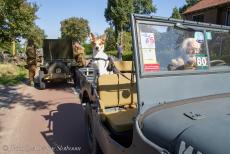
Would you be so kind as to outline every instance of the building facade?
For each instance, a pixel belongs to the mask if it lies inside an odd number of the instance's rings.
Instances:
[[[186,10],[182,15],[183,18],[187,20],[202,22],[213,23],[213,24],[226,25],[230,26],[230,0],[201,0],[201,1]]]

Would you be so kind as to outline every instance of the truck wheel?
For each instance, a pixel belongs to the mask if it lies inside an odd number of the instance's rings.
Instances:
[[[91,108],[90,103],[86,103],[85,110],[85,117],[86,131],[87,135],[86,133],[89,142],[89,146],[90,148],[91,154],[103,154],[103,153],[101,149],[93,132],[92,114],[92,112]]]
[[[39,71],[39,89],[42,90],[46,88],[46,84],[44,81],[43,83],[44,73],[43,71]]]

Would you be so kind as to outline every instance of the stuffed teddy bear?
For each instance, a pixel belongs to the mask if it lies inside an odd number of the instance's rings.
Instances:
[[[182,51],[180,57],[171,60],[171,65],[176,68],[179,67],[183,66],[183,67],[187,66],[188,67],[195,67],[196,63],[196,59],[195,54],[199,54],[200,52],[201,44],[197,42],[195,38],[188,38],[184,40],[181,47],[182,49]]]

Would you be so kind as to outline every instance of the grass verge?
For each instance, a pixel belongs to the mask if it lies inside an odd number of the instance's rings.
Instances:
[[[23,67],[19,67],[12,64],[0,64],[0,85],[5,85],[7,86],[16,85],[18,84],[26,78],[26,69]]]

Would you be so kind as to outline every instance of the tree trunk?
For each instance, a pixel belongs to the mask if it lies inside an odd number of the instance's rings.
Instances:
[[[123,38],[124,32],[122,28],[120,32],[119,31],[119,35],[120,39],[119,37],[120,43],[119,43],[122,47],[123,45]]]
[[[12,42],[12,55],[15,56],[16,54],[16,44],[14,39]]]

